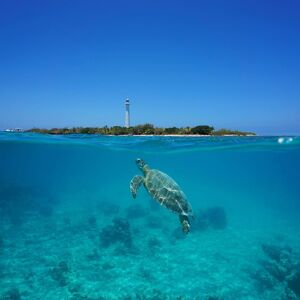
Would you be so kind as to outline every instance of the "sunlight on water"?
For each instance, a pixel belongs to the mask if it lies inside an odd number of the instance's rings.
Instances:
[[[293,138],[286,138],[280,137],[279,139],[278,137],[278,143],[280,144],[284,144],[282,143],[288,144],[292,142],[293,142]]]
[[[92,135],[52,136],[32,134],[0,133],[0,299],[201,299],[300,299],[300,189],[299,180],[300,158],[300,137],[112,137]],[[129,183],[134,175],[143,175],[134,163],[137,157],[144,159],[149,166],[168,174],[180,185],[192,206],[195,217],[191,221],[191,231],[187,236],[182,233],[178,217],[151,198],[144,187],[139,188],[136,200],[131,197]]]

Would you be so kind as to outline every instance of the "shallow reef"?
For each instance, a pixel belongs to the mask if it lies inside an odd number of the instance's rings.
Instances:
[[[261,247],[264,254],[265,254],[265,258],[259,261],[261,267],[256,270],[252,275],[252,277],[256,282],[260,290],[264,291],[273,289],[276,286],[282,286],[282,299],[297,299],[297,297],[300,297],[300,258],[299,254],[293,253],[292,248],[284,243],[284,245],[278,244],[266,243],[262,243]]]
[[[176,300],[222,300],[239,299],[296,300],[298,296],[299,277],[298,266],[298,253],[290,246],[265,242],[259,248],[251,247],[258,238],[244,240],[245,231],[215,230],[195,231],[188,235],[183,235],[176,215],[150,213],[165,225],[152,228],[147,225],[147,217],[129,220],[120,214],[112,219],[99,217],[91,210],[79,218],[60,212],[60,218],[56,217],[54,222],[47,217],[24,220],[24,231],[5,225],[6,232],[1,235],[5,238],[5,250],[0,257],[0,299],[33,300],[37,299],[108,300],[140,299],[151,300],[155,299]],[[260,257],[258,261],[247,264],[254,257]],[[65,222],[67,216],[69,221]]]
[[[287,242],[277,243],[267,240],[263,244],[260,236],[262,231],[246,231],[236,226],[224,227],[224,211],[213,209],[202,210],[206,226],[193,230],[187,235],[182,232],[177,216],[166,210],[149,211],[143,216],[132,218],[127,217],[127,206],[108,216],[97,212],[98,203],[86,211],[72,203],[70,211],[68,206],[53,206],[53,216],[42,216],[38,210],[29,211],[31,218],[24,218],[20,227],[12,224],[8,218],[1,219],[2,253],[0,237],[0,299],[34,300],[38,299],[105,300],[143,299],[148,300],[229,300],[233,299],[252,300],[299,300],[299,247]],[[136,212],[140,209],[133,205],[132,211]]]

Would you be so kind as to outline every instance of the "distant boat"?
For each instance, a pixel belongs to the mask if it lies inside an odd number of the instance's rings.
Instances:
[[[20,128],[14,128],[10,129],[6,129],[5,132],[20,132],[24,131]]]

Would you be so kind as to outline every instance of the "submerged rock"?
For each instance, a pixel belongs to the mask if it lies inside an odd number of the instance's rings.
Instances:
[[[271,290],[276,284],[276,282],[274,278],[266,270],[262,269],[257,269],[259,270],[251,271],[249,273],[250,277],[254,280],[257,288],[260,292],[264,292],[266,290]]]
[[[215,207],[208,209],[205,214],[206,218],[207,218],[208,222],[212,228],[217,229],[225,229],[227,226],[227,219],[226,214],[224,208],[220,207]]]
[[[269,244],[263,243],[261,247],[262,247],[263,252],[271,259],[279,263],[281,260],[289,258],[292,252],[292,250],[290,247],[286,246],[280,246],[272,244]]]
[[[125,247],[130,248],[132,245],[132,236],[129,222],[125,219],[121,218],[115,218],[112,225],[109,225],[103,228],[99,235],[101,246],[105,247],[109,247],[111,245],[118,243],[122,243]]]
[[[67,285],[67,273],[69,272],[69,268],[66,262],[64,261],[60,261],[62,262],[59,262],[58,266],[51,269],[49,273],[50,273],[51,278],[57,282],[60,287],[63,287]]]
[[[262,244],[261,247],[263,251],[267,256],[273,260],[274,260],[278,262],[280,261],[281,253],[280,248],[277,246],[272,245],[268,244]]]
[[[269,260],[262,261],[262,264],[267,271],[275,278],[280,281],[285,281],[287,276],[291,274],[295,268],[295,264],[292,257],[292,249],[284,244],[284,246],[280,245],[269,244],[263,243],[261,247],[263,251]]]
[[[286,291],[287,295],[295,295],[300,298],[300,272],[299,257],[293,254],[292,250],[289,246],[285,245],[278,244],[263,243],[261,247],[267,258],[260,263],[264,269],[275,281],[283,283],[286,287]],[[290,296],[286,299],[295,299],[294,296]]]
[[[5,300],[22,300],[21,295],[18,289],[17,288],[13,288],[9,290],[8,290],[2,299]]]
[[[292,275],[287,279],[287,283],[289,288],[299,297],[300,297],[300,269],[299,269]]]
[[[204,231],[208,229],[210,225],[208,220],[205,214],[205,211],[200,210],[196,215],[194,220],[192,222],[192,230],[197,231]]]
[[[264,262],[263,265],[265,269],[266,270],[267,270],[269,274],[270,274],[279,281],[282,282],[285,280],[287,275],[289,274],[287,269],[282,266],[282,265],[275,262],[271,262],[267,261],[268,262]]]

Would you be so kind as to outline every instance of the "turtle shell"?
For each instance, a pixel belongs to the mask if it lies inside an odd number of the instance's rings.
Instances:
[[[150,170],[146,175],[144,184],[150,195],[162,205],[163,205],[168,209],[178,214],[183,215],[189,215],[192,213],[191,208],[189,204],[185,195],[179,186],[171,177],[164,173],[158,170]]]

